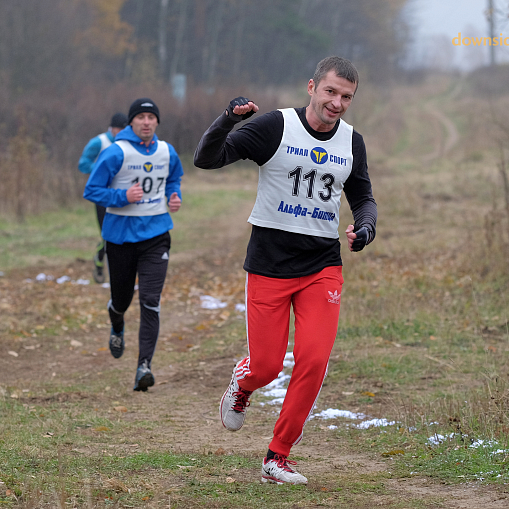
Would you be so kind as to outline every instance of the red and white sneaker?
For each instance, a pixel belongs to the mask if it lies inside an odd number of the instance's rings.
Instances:
[[[307,484],[308,479],[290,467],[290,465],[296,465],[297,462],[289,460],[284,456],[276,454],[273,459],[268,460],[265,456],[262,465],[262,482],[267,483],[265,482],[281,484],[285,483],[292,484]]]
[[[225,428],[231,431],[236,431],[240,429],[244,423],[247,410],[247,408],[250,404],[249,399],[253,391],[246,391],[240,388],[237,382],[236,375],[236,371],[240,361],[234,368],[231,381],[221,400],[219,410],[222,423]]]

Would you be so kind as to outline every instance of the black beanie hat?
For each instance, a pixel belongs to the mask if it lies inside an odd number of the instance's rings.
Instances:
[[[151,99],[147,98],[142,98],[134,101],[131,105],[129,110],[128,119],[128,123],[130,124],[133,118],[139,113],[148,112],[153,113],[157,117],[158,123],[160,122],[159,115],[159,110],[155,103]]]
[[[128,124],[128,120],[127,116],[123,113],[115,113],[112,117],[111,119],[110,126],[114,128],[125,128]]]

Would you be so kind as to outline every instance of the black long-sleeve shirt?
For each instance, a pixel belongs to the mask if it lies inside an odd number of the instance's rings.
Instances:
[[[328,266],[342,265],[340,250],[340,242],[336,239],[312,236],[253,225],[244,266],[247,272],[269,277],[284,278],[300,277],[316,273]],[[194,163],[199,168],[210,169],[220,168],[242,159],[251,159],[261,167],[274,156],[282,140],[284,125],[283,114],[276,110],[255,118],[234,132],[230,133],[237,121],[232,119],[225,113],[218,117],[204,134],[195,152]],[[369,232],[369,243],[374,239],[376,230],[377,208],[373,195],[367,167],[366,149],[362,136],[354,130],[352,137],[353,164],[351,173],[344,185],[344,191],[353,214],[356,229],[365,226]],[[336,134],[340,120],[330,132],[318,132],[311,128],[306,118],[306,108],[295,108],[297,114],[307,132],[319,141],[327,141]]]

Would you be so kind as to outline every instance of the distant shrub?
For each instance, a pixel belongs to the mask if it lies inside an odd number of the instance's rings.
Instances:
[[[240,95],[251,97],[258,103],[262,113],[280,106],[277,93],[251,89],[235,90],[226,87],[219,89],[205,89],[190,85],[185,102],[180,102],[174,98],[168,85],[149,83],[145,86],[122,83],[109,87],[104,84],[71,89],[64,95],[58,95],[49,90],[41,90],[18,98],[8,97],[0,104],[0,111],[3,121],[0,125],[0,167],[3,178],[0,184],[0,214],[15,215],[21,220],[26,215],[81,199],[86,177],[78,172],[78,160],[85,145],[90,139],[108,128],[112,114],[118,111],[128,112],[130,104],[139,97],[150,97],[157,103],[160,110],[161,123],[156,132],[159,138],[172,144],[181,156],[192,155],[202,135],[209,126],[224,110],[231,99]]]

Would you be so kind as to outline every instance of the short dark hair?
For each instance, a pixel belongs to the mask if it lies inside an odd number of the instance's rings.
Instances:
[[[113,115],[110,122],[110,127],[115,128],[125,128],[128,124],[128,117],[123,113],[118,112]]]
[[[359,79],[358,72],[354,65],[346,58],[331,56],[325,58],[318,63],[313,78],[314,83],[316,87],[329,71],[334,70],[336,75],[349,81],[356,84],[358,87]]]

